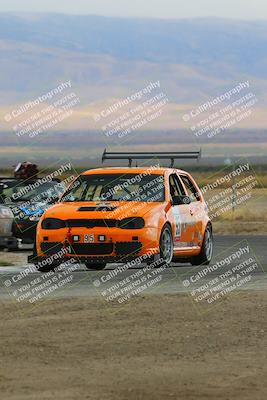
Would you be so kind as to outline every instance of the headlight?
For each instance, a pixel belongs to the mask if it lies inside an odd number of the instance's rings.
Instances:
[[[122,229],[141,229],[145,226],[145,222],[143,218],[139,217],[129,217],[131,218],[126,218],[121,220],[119,223],[119,227]]]
[[[60,229],[66,227],[65,221],[61,220],[62,219],[51,218],[47,218],[43,220],[41,225],[42,227],[42,229]]]

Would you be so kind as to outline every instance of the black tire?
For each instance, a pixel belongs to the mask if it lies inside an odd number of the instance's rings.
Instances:
[[[209,265],[211,261],[213,252],[213,237],[212,228],[211,224],[208,224],[206,228],[201,250],[199,255],[192,257],[190,261],[192,265],[201,265],[201,264],[205,265]]]
[[[33,257],[37,257],[37,251],[36,240],[35,238],[33,245]]]
[[[168,225],[165,225],[161,233],[159,245],[160,249],[160,258],[164,260],[164,264],[170,265],[172,261],[173,257],[173,247],[174,249],[173,243],[173,239],[171,227],[167,224]]]
[[[58,266],[59,268],[60,264],[50,264],[52,265],[40,266],[36,265],[36,269],[37,268],[39,272],[44,273],[49,273],[47,272],[54,271]]]
[[[106,267],[106,263],[97,263],[93,264],[89,263],[85,263],[85,265],[87,269],[98,270],[102,270]]]

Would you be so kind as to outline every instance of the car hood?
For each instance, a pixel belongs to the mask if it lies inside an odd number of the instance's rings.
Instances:
[[[44,214],[44,218],[58,218],[63,220],[74,219],[99,219],[103,218],[116,219],[121,219],[129,217],[143,217],[152,210],[156,212],[156,209],[164,207],[165,203],[143,202],[133,202],[125,201],[123,202],[109,202],[105,203],[101,202],[73,202],[59,203],[49,208]]]

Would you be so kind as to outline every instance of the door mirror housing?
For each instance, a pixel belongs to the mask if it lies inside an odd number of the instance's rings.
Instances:
[[[172,200],[172,204],[173,206],[189,204],[191,203],[191,200],[189,196],[185,195],[181,195],[177,196],[173,196]]]

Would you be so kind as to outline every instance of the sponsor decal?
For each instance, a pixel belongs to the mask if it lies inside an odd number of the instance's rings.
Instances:
[[[176,229],[175,230],[175,236],[174,241],[175,241],[181,237],[181,228],[182,226],[181,221],[181,217],[180,212],[178,207],[174,207],[172,211],[173,213],[175,224]]]

